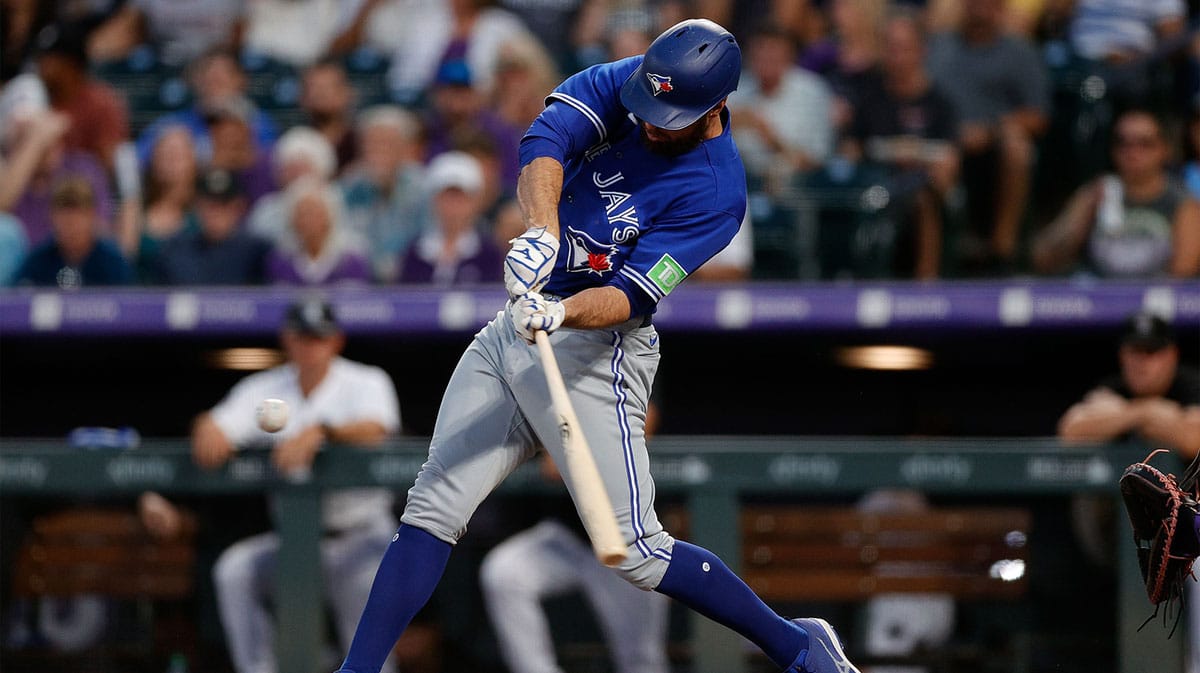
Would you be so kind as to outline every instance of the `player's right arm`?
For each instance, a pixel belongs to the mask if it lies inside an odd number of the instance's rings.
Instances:
[[[227,461],[234,451],[234,445],[217,423],[210,412],[206,412],[199,415],[194,422],[191,435],[192,453],[194,461],[201,467],[207,469],[213,469],[222,465]]]
[[[1137,410],[1124,398],[1106,387],[1099,387],[1090,392],[1084,399],[1071,406],[1059,420],[1057,432],[1060,439],[1070,442],[1086,442],[1109,441],[1136,429],[1139,420]]]

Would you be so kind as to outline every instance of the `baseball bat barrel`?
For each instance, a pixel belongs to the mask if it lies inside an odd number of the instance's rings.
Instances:
[[[564,471],[574,488],[576,504],[598,560],[611,568],[619,564],[627,557],[627,549],[619,529],[613,508],[597,469],[594,457],[583,433],[569,397],[547,333],[539,330],[535,332],[535,341],[538,348],[551,397],[552,407],[558,418],[560,432],[563,440],[566,466]]]

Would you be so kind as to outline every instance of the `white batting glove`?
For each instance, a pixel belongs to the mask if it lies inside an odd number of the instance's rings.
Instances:
[[[558,238],[548,233],[545,227],[535,227],[528,230],[522,235],[509,241],[512,246],[505,259],[504,277],[505,285],[510,297],[516,298],[527,293],[536,293],[546,284],[554,267],[559,249]]]
[[[560,301],[547,299],[537,292],[529,292],[523,294],[515,300],[512,316],[516,332],[528,342],[533,343],[535,331],[543,331],[549,334],[553,332],[563,324],[565,317],[565,309]]]

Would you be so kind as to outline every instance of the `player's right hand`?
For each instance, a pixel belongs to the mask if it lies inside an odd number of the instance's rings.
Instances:
[[[514,327],[518,334],[529,343],[534,342],[534,331],[544,331],[548,334],[561,327],[565,318],[565,309],[560,301],[547,299],[535,292],[530,292],[522,295],[515,300],[512,312]]]
[[[559,249],[559,240],[543,227],[532,227],[520,236],[509,241],[512,246],[505,259],[504,277],[506,288],[510,297],[514,299],[529,292],[538,292],[547,282],[555,264]]]

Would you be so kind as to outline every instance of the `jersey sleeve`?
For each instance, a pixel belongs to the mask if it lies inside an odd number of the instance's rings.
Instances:
[[[578,156],[590,148],[605,141],[616,126],[621,123],[628,113],[620,102],[619,91],[625,81],[641,62],[641,55],[613,62],[592,66],[566,79],[546,97],[546,109],[540,113],[522,139],[520,146],[520,163],[522,167],[540,156],[548,156],[563,162],[570,157]]]
[[[211,415],[214,421],[234,446],[244,446],[261,437],[263,433],[257,426],[255,415],[256,406],[261,401],[256,377],[252,375],[243,379],[234,385],[220,402],[211,409]]]
[[[739,229],[741,218],[727,211],[708,210],[699,212],[686,219],[657,221],[653,228],[642,235],[627,261],[616,274],[611,284],[624,291],[630,302],[632,316],[652,313],[656,304],[674,289],[690,274],[727,246]]]
[[[334,425],[342,425],[354,422],[373,421],[380,423],[389,434],[396,434],[400,428],[400,411],[396,392],[392,381],[384,370],[372,366],[362,368],[347,391],[353,398],[353,403],[342,404],[327,421]]]

